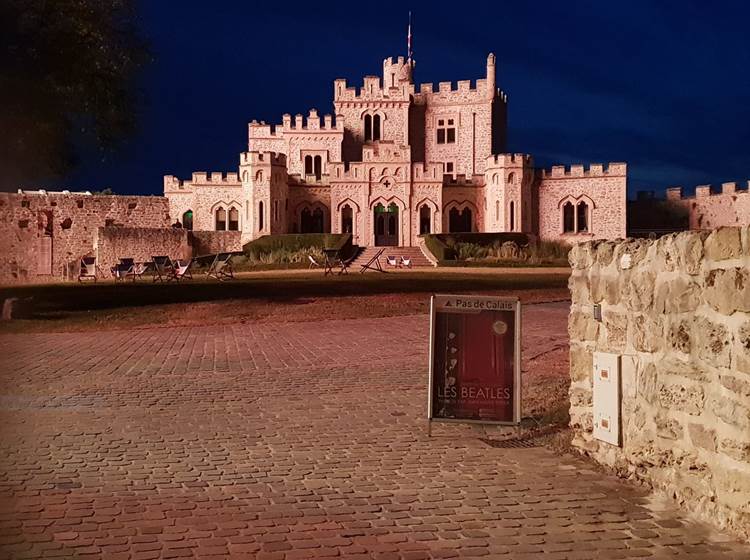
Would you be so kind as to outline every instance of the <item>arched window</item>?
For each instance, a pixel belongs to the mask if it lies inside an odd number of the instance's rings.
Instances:
[[[245,169],[242,174],[242,182],[246,183],[248,181],[249,175],[248,177],[248,173]]]
[[[454,207],[449,211],[449,228],[450,232],[472,232],[472,213],[471,209],[467,207],[460,211]]]
[[[499,222],[500,220],[500,200],[496,201],[496,209],[495,207],[496,213],[496,221]]]
[[[218,208],[215,213],[215,227],[216,231],[222,231],[226,230],[226,211],[222,208]]]
[[[228,213],[228,230],[233,231],[239,231],[239,212],[236,207],[231,207]]]
[[[193,214],[192,210],[187,210],[182,216],[182,224],[184,229],[193,230]]]
[[[573,204],[569,201],[563,205],[563,233],[575,233],[575,212]]]
[[[341,233],[353,233],[353,211],[350,205],[346,204],[341,211]]]
[[[511,201],[509,207],[509,223],[510,221],[509,227],[510,231],[515,231],[515,206],[514,201]]]
[[[314,157],[314,174],[316,179],[319,180],[321,179],[322,171],[322,158],[319,154]]]
[[[262,201],[260,201],[258,207],[258,230],[263,232],[264,228],[264,205]]]
[[[585,201],[580,201],[577,205],[576,211],[577,219],[577,233],[585,232],[589,232],[588,214],[589,208]]]
[[[364,141],[368,141],[372,140],[372,116],[368,114],[364,115]]]
[[[512,171],[508,176],[507,184],[511,185],[514,183],[515,179],[515,175]]]
[[[420,208],[419,215],[420,224],[419,229],[420,234],[427,234],[431,233],[431,211],[430,207],[426,203]]]
[[[312,156],[308,155],[304,157],[304,171],[305,175],[312,175],[313,173],[313,160]]]
[[[372,140],[380,140],[381,136],[381,119],[380,115],[373,115],[372,134]]]
[[[262,171],[258,171],[255,176],[255,182],[258,183],[263,181],[263,173]]]

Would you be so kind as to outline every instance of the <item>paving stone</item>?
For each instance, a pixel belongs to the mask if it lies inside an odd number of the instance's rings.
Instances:
[[[676,510],[650,511],[644,490],[595,471],[581,459],[542,448],[504,449],[485,446],[471,427],[439,424],[427,438],[425,414],[428,321],[424,316],[307,323],[226,325],[209,327],[151,328],[76,334],[56,333],[0,336],[0,416],[4,436],[0,441],[0,558],[83,557],[131,558],[231,557],[282,560],[335,557],[396,559],[487,557],[564,559],[652,557],[729,559],[750,557],[750,548],[689,521]],[[567,303],[526,307],[524,348],[535,351],[567,344]]]

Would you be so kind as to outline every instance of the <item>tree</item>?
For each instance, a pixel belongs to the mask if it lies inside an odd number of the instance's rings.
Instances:
[[[137,93],[135,82],[139,69],[149,60],[148,47],[136,31],[135,0],[0,0],[0,62],[0,191],[11,191],[28,184],[61,177],[77,163],[82,146],[92,145],[104,158],[135,132]]]

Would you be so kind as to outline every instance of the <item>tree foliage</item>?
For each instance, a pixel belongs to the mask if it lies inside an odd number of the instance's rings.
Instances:
[[[135,131],[135,111],[137,92],[135,81],[138,71],[149,59],[148,48],[136,31],[135,0],[0,0],[0,85],[0,190],[13,190],[21,186],[62,176],[75,165],[82,145],[93,145],[104,157]]]

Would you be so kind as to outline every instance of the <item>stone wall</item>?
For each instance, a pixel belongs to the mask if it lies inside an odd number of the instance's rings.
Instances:
[[[721,228],[712,232],[683,232],[652,240],[599,241],[575,245],[570,252],[572,305],[569,326],[571,342],[571,422],[576,447],[627,476],[646,481],[677,499],[684,507],[750,539],[750,228]],[[593,439],[592,353],[598,351],[621,354],[621,448]],[[602,305],[602,322],[594,321],[593,304]]]
[[[168,200],[163,197],[141,196],[111,196],[68,193],[0,193],[0,282],[42,282],[62,279],[66,270],[78,263],[81,257],[92,253],[96,233],[99,227],[110,225],[134,226],[155,228],[168,226],[170,222]]]
[[[680,186],[667,189],[667,200],[673,205],[684,208],[688,212],[690,229],[697,230],[729,226],[746,225],[750,224],[750,183],[739,185],[733,182],[722,183],[720,192],[714,192],[709,184],[696,187],[694,197],[684,197]]]
[[[241,236],[241,232],[235,231],[192,231],[189,235],[188,240],[192,247],[192,256],[200,256],[225,252],[234,252],[242,250]]]
[[[94,254],[97,258],[97,264],[107,279],[111,267],[118,263],[120,258],[132,258],[137,262],[144,262],[151,261],[153,256],[168,256],[174,259],[184,259],[192,256],[192,252],[188,238],[188,230],[177,228],[143,228],[106,227],[98,229],[94,244]]]

